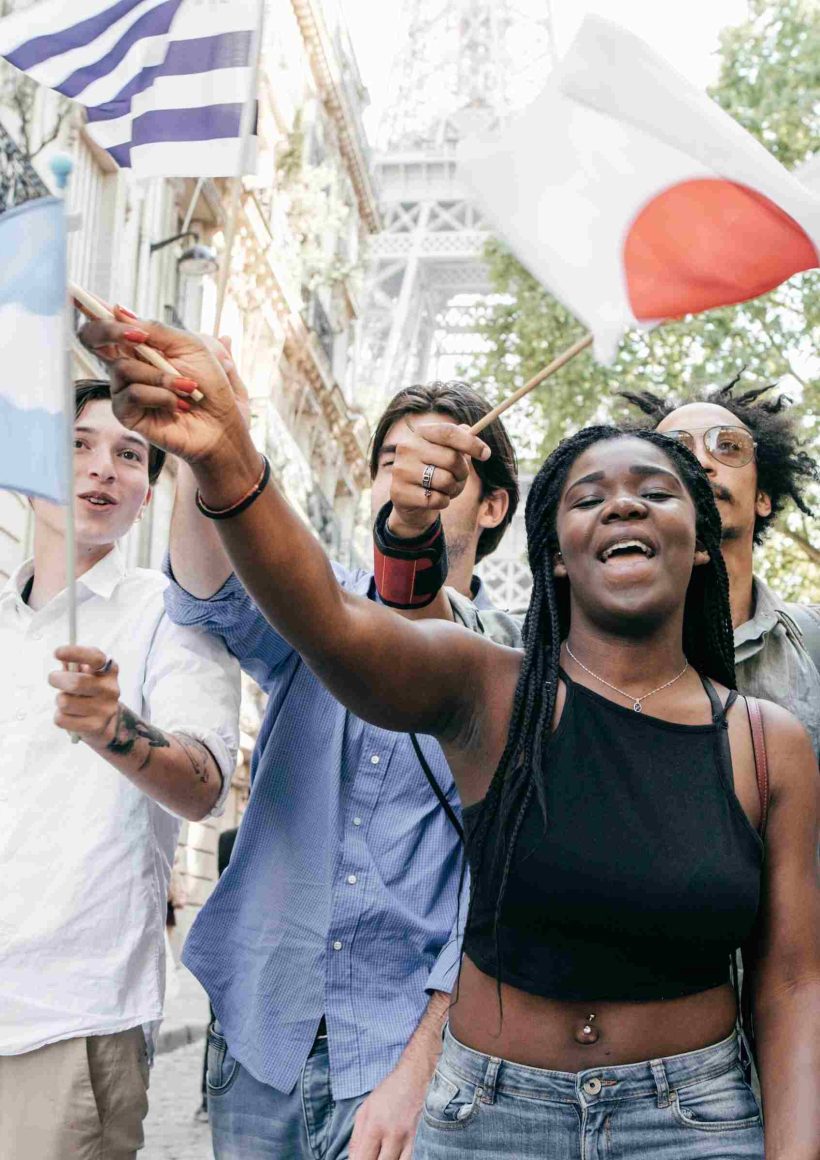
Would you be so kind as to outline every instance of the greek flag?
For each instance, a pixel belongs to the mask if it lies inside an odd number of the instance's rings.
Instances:
[[[68,372],[65,328],[67,295],[65,216],[61,198],[43,197],[0,214],[0,349],[4,353],[0,380],[0,487],[65,503],[67,442],[66,383]]]
[[[89,135],[123,167],[130,167],[140,176],[212,177],[238,175],[241,162],[240,125],[255,73],[259,0],[44,0],[0,21],[0,55],[36,81],[82,104],[87,108]],[[255,136],[247,151],[248,168],[255,168]]]

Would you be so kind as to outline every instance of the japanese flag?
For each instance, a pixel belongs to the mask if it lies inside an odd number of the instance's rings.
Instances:
[[[815,182],[801,182],[711,99],[685,79],[635,35],[602,18],[589,16],[541,95],[522,115],[495,134],[475,135],[463,141],[458,152],[461,169],[487,219],[524,265],[593,332],[596,358],[611,362],[624,330],[751,299],[770,290],[795,273],[820,265],[820,201]]]

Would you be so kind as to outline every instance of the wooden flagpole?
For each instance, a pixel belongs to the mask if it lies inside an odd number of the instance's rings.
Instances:
[[[65,497],[65,551],[68,624],[68,645],[77,645],[76,525],[74,503],[74,412],[76,399],[71,368],[69,308],[66,300],[63,316],[63,330],[64,334],[63,351],[65,403],[64,443]],[[73,167],[72,159],[64,154],[57,154],[52,159],[50,165],[62,202],[62,211],[67,223],[67,186]],[[80,736],[76,733],[70,733],[71,744],[79,744]],[[76,670],[76,664],[70,663],[69,669]]]
[[[249,148],[254,129],[254,118],[257,107],[261,53],[266,0],[257,0],[257,18],[251,48],[251,81],[240,124],[240,143],[238,171],[232,182],[231,197],[225,232],[225,245],[222,254],[213,332],[214,337],[219,337],[225,298],[230,271],[231,257],[240,214],[243,176],[247,169]]]
[[[471,428],[472,434],[478,434],[493,422],[508,409],[560,369],[573,358],[591,345],[593,340],[592,334],[587,334],[580,339],[552,361],[536,375],[493,409]]]

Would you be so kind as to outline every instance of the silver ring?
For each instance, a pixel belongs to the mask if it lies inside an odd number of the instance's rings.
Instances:
[[[109,672],[113,665],[113,658],[107,657],[103,665],[98,668],[90,671],[92,675],[103,675]]]
[[[435,470],[436,470],[435,465],[428,464],[425,467],[422,479],[421,486],[423,486],[425,498],[429,498],[432,493],[432,482]]]

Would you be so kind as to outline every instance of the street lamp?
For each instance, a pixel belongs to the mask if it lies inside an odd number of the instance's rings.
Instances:
[[[188,230],[150,245],[150,252],[153,253],[167,246],[184,238],[194,238],[194,244],[184,251],[177,260],[177,267],[180,273],[192,277],[200,278],[218,271],[219,265],[216,252],[212,247],[199,243],[199,233]]]

